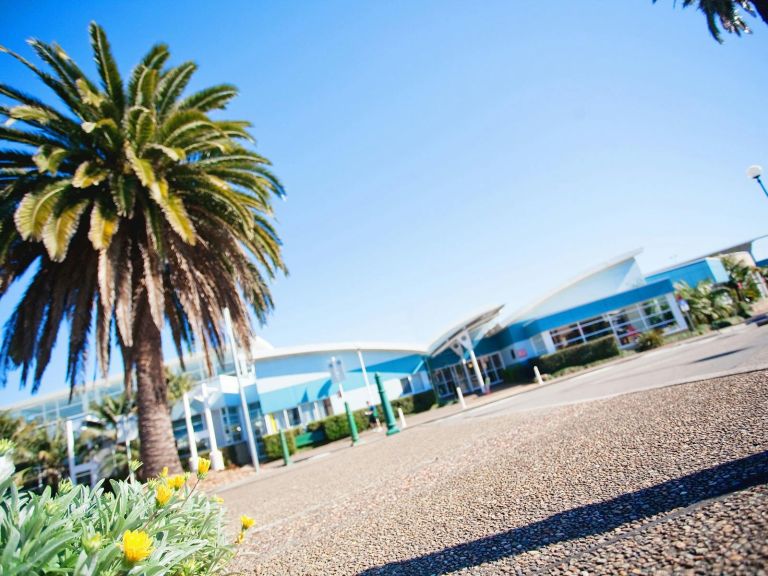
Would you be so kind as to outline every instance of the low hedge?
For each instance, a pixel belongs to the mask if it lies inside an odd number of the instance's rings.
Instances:
[[[619,355],[620,350],[614,336],[607,336],[584,344],[566,348],[552,354],[539,357],[535,362],[541,372],[551,374],[570,366],[578,366],[594,362]]]
[[[328,441],[333,441],[350,436],[350,432],[348,423],[346,413],[343,413],[325,418],[320,423],[325,432],[326,437]],[[358,431],[361,432],[368,429],[369,425],[368,418],[363,410],[353,411],[353,414]]]
[[[264,447],[267,460],[274,460],[281,459],[283,456],[279,433],[267,435],[262,437],[264,443]],[[296,452],[295,436],[300,432],[298,429],[290,429],[285,431],[286,439],[290,455]]]
[[[530,383],[534,377],[533,367],[529,361],[524,361],[509,366],[503,369],[503,381],[508,384],[513,384]]]
[[[430,410],[436,403],[435,393],[431,390],[396,399],[390,402],[396,414],[399,406],[405,414],[417,413]],[[378,406],[380,420],[383,416],[383,410]]]

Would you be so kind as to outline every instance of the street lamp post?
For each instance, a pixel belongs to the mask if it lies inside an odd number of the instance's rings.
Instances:
[[[759,165],[751,165],[747,170],[747,176],[755,180],[761,188],[768,198],[768,190],[762,181],[761,177],[763,168]]]

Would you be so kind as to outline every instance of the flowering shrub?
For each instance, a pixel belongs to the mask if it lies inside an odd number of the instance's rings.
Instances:
[[[56,497],[48,487],[41,495],[18,491],[12,481],[13,465],[8,466],[13,446],[0,445],[0,573],[4,576],[43,574],[58,574],[78,576],[162,576],[189,576],[221,573],[234,554],[231,536],[228,540],[223,528],[224,512],[219,497],[210,498],[195,489],[209,468],[204,462],[192,487],[189,476],[152,479],[145,484],[111,480],[112,493],[105,492],[102,483],[93,488],[63,482]],[[242,526],[235,542],[242,542],[246,521],[241,521]]]

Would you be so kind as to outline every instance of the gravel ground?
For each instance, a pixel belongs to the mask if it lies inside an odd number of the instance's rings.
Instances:
[[[564,407],[470,419],[456,418],[407,430],[382,442],[342,451],[221,493],[235,515],[245,512],[255,517],[260,528],[252,529],[232,568],[246,574],[458,574],[727,573],[762,574],[768,561],[768,372],[755,373],[672,387]]]

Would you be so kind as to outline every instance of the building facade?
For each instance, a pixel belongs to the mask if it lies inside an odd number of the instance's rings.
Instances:
[[[511,314],[502,314],[503,306],[490,307],[457,322],[426,346],[385,343],[349,343],[275,348],[260,338],[251,343],[250,360],[226,350],[224,366],[217,366],[214,374],[206,374],[202,357],[193,357],[185,362],[195,387],[170,409],[177,446],[183,458],[226,448],[230,459],[242,464],[249,461],[248,426],[252,430],[259,458],[264,456],[262,437],[285,429],[306,428],[309,423],[344,412],[345,400],[354,411],[379,402],[374,378],[380,378],[391,399],[432,390],[439,399],[451,398],[459,388],[463,393],[483,392],[503,382],[505,369],[547,354],[605,337],[613,337],[621,349],[631,349],[641,334],[654,329],[670,335],[688,328],[675,296],[675,284],[683,281],[693,286],[704,279],[720,284],[728,281],[728,275],[719,258],[707,257],[644,276],[636,260],[639,250],[621,256],[592,269]],[[95,404],[105,397],[122,394],[123,384],[119,377],[78,390],[70,403],[68,392],[33,399],[10,408],[13,413],[43,425],[68,420],[76,435]],[[332,362],[343,368],[344,376],[342,383],[332,380],[329,366]]]

